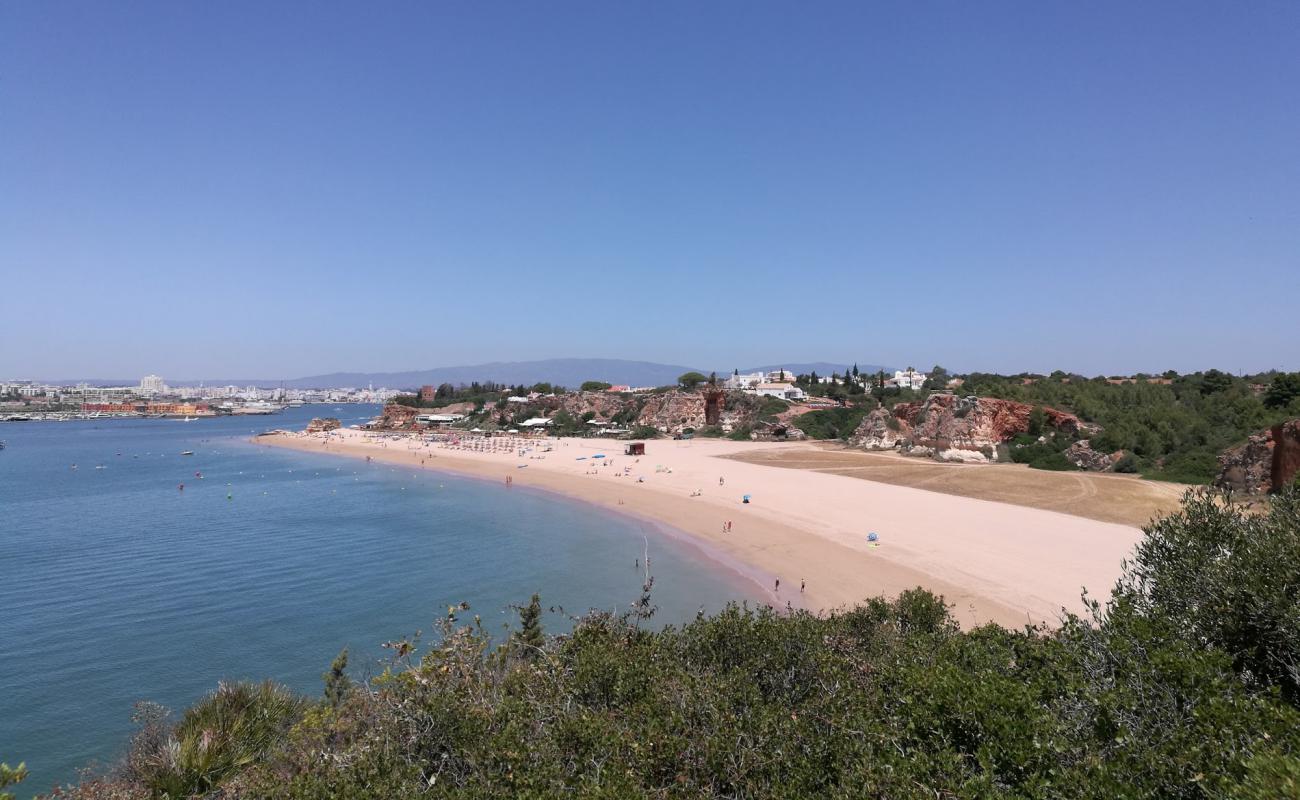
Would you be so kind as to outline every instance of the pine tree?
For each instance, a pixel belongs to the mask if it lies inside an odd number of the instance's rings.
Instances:
[[[521,630],[515,635],[515,646],[522,656],[526,658],[533,658],[544,644],[545,639],[541,622],[541,610],[539,594],[533,593],[529,605],[520,609]]]
[[[338,708],[350,692],[352,688],[352,683],[346,672],[348,660],[348,651],[346,646],[331,663],[330,671],[322,675],[324,683],[324,695],[331,707]]]

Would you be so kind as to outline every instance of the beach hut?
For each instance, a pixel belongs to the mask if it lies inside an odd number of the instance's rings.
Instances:
[[[636,456],[640,456],[645,455],[645,444],[641,442],[629,443],[625,448],[625,455]]]

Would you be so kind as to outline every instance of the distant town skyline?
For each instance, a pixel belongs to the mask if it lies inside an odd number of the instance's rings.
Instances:
[[[8,4],[0,30],[6,132],[0,145],[0,316],[8,330],[0,367],[2,378],[296,378],[344,370],[374,372],[562,357],[639,359],[696,366],[767,364],[781,358],[1004,372],[1065,370],[1088,375],[1163,371],[1300,369],[1300,318],[1288,305],[1300,287],[1300,60],[1294,56],[1300,4],[1119,3],[942,5],[830,3],[809,7],[743,4],[358,5],[103,3]]]

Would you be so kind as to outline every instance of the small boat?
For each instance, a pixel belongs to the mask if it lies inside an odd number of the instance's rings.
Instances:
[[[199,418],[195,417],[192,417],[186,416],[180,421],[185,422],[190,422],[195,421]]]
[[[195,453],[191,450],[181,451],[180,455],[185,456],[191,456]]]

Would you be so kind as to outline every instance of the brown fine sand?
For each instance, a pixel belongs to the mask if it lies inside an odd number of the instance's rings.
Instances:
[[[1177,510],[1188,485],[1145,480],[1135,476],[1078,472],[1040,471],[1021,464],[971,465],[945,463],[884,452],[876,453],[819,443],[812,447],[796,449],[764,449],[724,456],[749,463],[792,469],[808,470],[962,496],[1026,506],[1127,525],[1143,526],[1155,517]]]
[[[861,477],[860,465],[824,460],[833,454],[815,445],[695,440],[646,442],[647,456],[622,456],[622,442],[581,439],[541,439],[522,446],[551,447],[551,452],[479,452],[425,443],[413,437],[344,430],[325,434],[282,434],[257,438],[260,444],[359,457],[475,476],[506,484],[545,490],[659,522],[683,532],[723,564],[738,565],[770,595],[776,577],[782,581],[776,600],[821,611],[920,586],[943,595],[965,627],[992,621],[1010,627],[1058,620],[1061,609],[1082,612],[1081,589],[1104,598],[1140,535],[1132,510],[1117,515],[1129,525],[958,494],[947,484],[935,492]],[[877,547],[866,540],[872,530],[880,535]],[[808,591],[801,596],[798,584],[806,578]],[[963,467],[973,473],[997,468]]]

